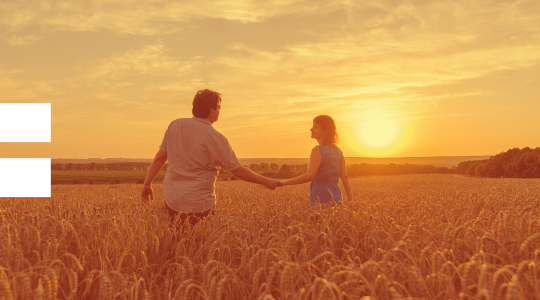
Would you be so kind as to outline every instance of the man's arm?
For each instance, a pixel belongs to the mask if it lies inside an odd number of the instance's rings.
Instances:
[[[145,203],[150,204],[153,199],[152,182],[163,167],[167,160],[167,152],[159,150],[156,155],[151,165],[146,177],[143,185],[143,189],[141,193],[141,198]]]
[[[275,180],[265,177],[255,173],[248,169],[242,166],[231,172],[232,174],[242,180],[249,182],[263,185],[270,189],[274,190],[278,185],[280,183],[276,180]]]

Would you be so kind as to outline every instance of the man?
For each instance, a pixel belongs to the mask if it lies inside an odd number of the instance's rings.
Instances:
[[[221,104],[221,94],[211,90],[206,89],[197,92],[193,101],[193,118],[180,118],[171,122],[146,177],[141,194],[141,199],[149,205],[153,199],[153,192],[151,184],[168,159],[169,165],[165,177],[165,207],[169,215],[173,220],[179,213],[182,224],[189,216],[189,222],[193,225],[206,216],[214,213],[213,209],[216,201],[215,190],[215,184],[220,168],[230,171],[233,175],[242,180],[263,185],[270,189],[274,190],[280,182],[257,174],[242,166],[239,162],[227,139],[211,126],[219,119]]]

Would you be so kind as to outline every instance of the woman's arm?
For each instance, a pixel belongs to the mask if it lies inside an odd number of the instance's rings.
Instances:
[[[159,150],[154,159],[150,167],[146,177],[143,185],[143,189],[141,192],[141,198],[145,203],[150,204],[153,199],[153,190],[151,185],[153,181],[164,165],[167,160],[167,152]]]
[[[313,180],[318,170],[321,163],[322,155],[319,147],[313,147],[310,157],[310,161],[308,169],[306,173],[294,178],[282,182],[285,185],[292,185],[305,183]]]
[[[343,156],[340,168],[340,177],[342,181],[344,187],[347,194],[348,199],[349,203],[353,200],[352,190],[351,189],[350,184],[347,173],[345,160]]]

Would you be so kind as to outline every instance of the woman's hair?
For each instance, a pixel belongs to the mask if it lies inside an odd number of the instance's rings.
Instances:
[[[218,104],[221,100],[220,93],[207,89],[201,90],[197,92],[194,98],[193,103],[193,107],[192,112],[195,117],[200,118],[206,118],[210,115],[211,109],[216,109]]]
[[[335,122],[332,118],[332,117],[325,115],[319,115],[313,119],[313,122],[320,126],[324,132],[324,136],[323,143],[328,144],[335,144],[339,143],[339,137],[336,128]]]

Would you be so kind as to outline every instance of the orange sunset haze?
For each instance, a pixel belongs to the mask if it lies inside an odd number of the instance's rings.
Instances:
[[[196,91],[207,88],[221,92],[223,101],[220,120],[213,126],[228,138],[238,157],[307,157],[316,142],[308,137],[312,119],[319,114],[331,115],[336,121],[343,151],[346,157],[396,157],[458,155],[493,155],[514,147],[538,147],[536,134],[540,129],[536,114],[540,109],[540,5],[537,1],[259,1],[182,1],[1,1],[0,6],[0,103],[52,103],[52,143],[1,143],[0,157],[33,157],[72,158],[105,157],[150,158],[155,156],[169,122],[177,118],[191,117],[191,103]]]
[[[251,300],[334,299],[338,300],[435,299],[540,299],[540,0],[181,0],[0,0],[0,299]]]

